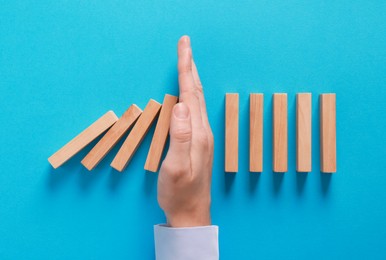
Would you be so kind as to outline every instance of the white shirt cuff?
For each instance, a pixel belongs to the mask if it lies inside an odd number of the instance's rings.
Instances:
[[[156,260],[198,260],[196,259],[205,260],[215,260],[219,259],[218,232],[218,226],[206,226],[182,228],[174,228],[163,225],[154,225],[155,247]]]

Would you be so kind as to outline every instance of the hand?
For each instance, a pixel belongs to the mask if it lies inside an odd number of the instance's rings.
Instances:
[[[205,101],[202,87],[196,67],[192,57],[192,50],[190,44],[190,40],[188,36],[183,36],[178,43],[178,74],[180,95],[179,99],[179,103],[174,106],[170,126],[170,146],[166,157],[161,166],[158,182],[158,201],[160,206],[164,211],[169,225],[173,227],[186,227],[211,225],[210,210],[211,199],[210,194],[213,157],[213,149],[214,145],[213,136],[208,120]]]

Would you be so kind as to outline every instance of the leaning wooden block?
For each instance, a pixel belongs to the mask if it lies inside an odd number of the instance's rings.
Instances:
[[[239,112],[239,97],[238,93],[226,93],[226,101],[225,126],[226,124],[225,133],[225,172],[238,172],[238,134]]]
[[[296,118],[296,139],[297,155],[297,172],[311,172],[312,165],[311,139],[311,93],[299,93],[297,95]]]
[[[157,116],[161,106],[156,100],[150,99],[142,114],[138,119],[136,123],[123,144],[112,162],[110,166],[119,171],[123,171],[127,165],[143,139],[149,130],[151,125]]]
[[[178,97],[166,94],[164,98],[162,106],[153,137],[149,151],[147,157],[144,168],[146,170],[154,172],[157,172],[168,134],[172,112],[174,105],[177,103]]]
[[[336,116],[336,94],[322,94],[320,97],[320,141],[321,153],[320,151],[321,159],[321,172],[330,173],[336,172]]]
[[[139,107],[134,104],[128,108],[122,116],[109,130],[102,138],[94,147],[84,158],[81,163],[89,170],[91,170],[97,166],[97,165],[111,150],[135,122],[140,115],[141,115],[142,111]]]
[[[276,93],[273,97],[273,172],[286,172],[288,169],[288,140],[287,133],[288,129],[287,122],[287,93]]]
[[[51,165],[56,169],[80,151],[86,146],[94,140],[103,133],[115,123],[118,119],[113,111],[109,111],[101,117],[77,136],[55,153],[51,157],[47,158]]]
[[[250,159],[249,168],[250,172],[263,172],[263,98],[263,94],[250,93]]]

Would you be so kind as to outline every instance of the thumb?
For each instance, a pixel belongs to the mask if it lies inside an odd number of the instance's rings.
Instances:
[[[180,163],[184,161],[188,161],[187,159],[190,155],[190,151],[192,136],[192,132],[190,112],[188,107],[185,103],[181,102],[174,106],[173,111],[171,118],[170,129],[170,145],[167,157],[168,156],[173,162]]]

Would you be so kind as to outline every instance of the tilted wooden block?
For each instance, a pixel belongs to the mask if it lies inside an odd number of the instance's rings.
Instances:
[[[296,118],[296,133],[297,163],[297,172],[311,172],[312,168],[312,152],[311,148],[312,144],[311,129],[311,103],[312,105],[311,97],[311,93],[299,93],[297,95]]]
[[[263,98],[263,94],[250,93],[250,149],[249,168],[250,172],[263,172]]]
[[[167,138],[169,130],[171,117],[173,108],[176,103],[177,103],[178,97],[166,94],[164,98],[162,106],[153,137],[149,151],[147,157],[144,168],[146,170],[154,172],[157,172],[161,158]]]
[[[321,94],[320,97],[320,141],[321,153],[320,151],[321,159],[321,172],[330,173],[336,172],[336,135],[336,94]]]
[[[273,172],[286,172],[288,169],[288,138],[287,134],[288,130],[287,121],[287,93],[276,93],[273,97]]]
[[[238,172],[238,135],[239,113],[239,97],[238,93],[226,93],[226,104],[225,123],[226,127],[225,128],[225,172]]]
[[[102,138],[84,158],[81,163],[89,170],[91,170],[96,167],[101,160],[105,157],[124,135],[134,123],[141,114],[142,110],[134,104],[128,108],[122,116],[108,131]]]
[[[119,171],[123,171],[129,162],[142,141],[159,112],[161,105],[156,101],[151,98],[144,110],[142,114],[138,119],[136,123],[123,144],[112,162],[110,166]]]
[[[92,124],[68,143],[50,157],[48,159],[51,165],[56,169],[80,151],[99,136],[103,133],[115,123],[118,119],[118,118],[113,111],[109,111]]]

